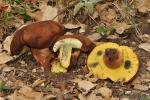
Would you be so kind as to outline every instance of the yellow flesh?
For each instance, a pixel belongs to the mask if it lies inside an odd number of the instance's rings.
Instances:
[[[59,54],[60,62],[53,61],[52,64],[51,72],[56,73],[58,73],[63,72],[63,73],[67,72],[66,68],[68,68],[70,64],[71,55],[72,51],[72,46],[65,44],[67,45],[62,45],[59,50]]]
[[[58,73],[63,72],[61,73],[66,73],[67,71],[60,63],[60,62],[53,61],[52,63],[51,72],[54,73]]]
[[[69,67],[71,58],[72,48],[80,49],[82,46],[82,44],[80,40],[73,38],[65,38],[67,39],[63,39],[56,42],[53,47],[53,51],[56,52],[59,48],[59,55],[60,63],[64,68],[68,68]]]
[[[72,46],[65,44],[67,45],[63,45],[60,47],[59,56],[61,65],[65,68],[68,68],[70,64],[71,55],[72,51]]]
[[[129,47],[125,46],[120,46],[114,43],[105,43],[101,45],[100,45],[95,48],[94,49],[90,54],[88,58],[87,64],[89,68],[89,69],[93,74],[101,79],[105,79],[110,78],[111,80],[116,82],[117,81],[122,81],[126,82],[130,80],[136,73],[138,69],[138,60],[136,55]],[[115,69],[110,69],[112,68],[107,67],[103,61],[103,55],[106,48],[116,48],[122,52],[123,56],[123,64],[119,67]],[[131,65],[129,69],[125,69],[124,66],[124,64],[126,60],[130,60],[131,61]],[[94,62],[98,62],[99,64],[96,66],[95,67],[91,66],[92,62],[93,64]],[[97,57],[97,53],[98,51],[102,51],[102,55],[98,56]]]

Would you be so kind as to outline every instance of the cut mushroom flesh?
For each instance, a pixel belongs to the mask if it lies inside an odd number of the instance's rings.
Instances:
[[[52,60],[52,64],[51,71],[53,73],[61,73],[59,72],[64,73],[68,71],[60,64],[60,62],[54,60],[53,62]]]
[[[56,52],[57,52],[59,48],[59,57],[61,65],[65,68],[68,68],[70,64],[71,55],[72,51],[73,48],[80,49],[82,46],[82,42],[80,40],[72,38],[67,38],[60,40],[55,43],[53,47],[53,51]]]

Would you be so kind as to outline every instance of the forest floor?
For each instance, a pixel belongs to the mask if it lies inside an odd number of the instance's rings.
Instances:
[[[130,81],[126,83],[116,82],[111,81],[110,79],[102,80],[88,73],[86,69],[86,65],[85,61],[89,54],[85,53],[81,53],[78,59],[77,65],[72,66],[71,64],[69,67],[67,73],[62,73],[45,75],[45,73],[41,66],[34,58],[31,52],[28,52],[22,55],[15,59],[8,60],[5,56],[0,56],[0,71],[0,100],[66,100],[150,100],[150,36],[150,0],[128,0],[128,2],[125,0],[120,1],[114,0],[92,0],[101,2],[93,3],[93,10],[91,13],[90,11],[92,8],[88,8],[89,12],[86,13],[86,7],[81,8],[79,11],[76,11],[77,15],[73,15],[75,12],[74,7],[80,2],[74,2],[74,0],[58,0],[58,2],[51,0],[11,0],[4,0],[2,1],[0,0],[0,20],[0,39],[1,45],[0,54],[6,51],[4,42],[7,37],[12,35],[19,26],[27,23],[31,23],[37,21],[48,20],[54,18],[54,16],[58,15],[58,11],[62,13],[54,20],[61,22],[69,29],[81,26],[81,29],[67,34],[79,34],[84,35],[90,39],[95,42],[112,42],[128,46],[137,54],[139,61],[139,69],[137,73],[134,78]],[[1,63],[6,59],[7,63]],[[67,6],[72,4],[72,6],[67,7]],[[68,22],[70,24],[67,26]]]

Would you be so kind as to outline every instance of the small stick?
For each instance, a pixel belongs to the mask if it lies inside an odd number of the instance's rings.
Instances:
[[[100,24],[94,20],[96,19],[93,19],[91,15],[88,14],[89,17],[98,25]]]
[[[77,21],[77,22],[81,24],[81,22],[73,16],[70,14],[73,19]],[[68,9],[67,10],[68,12],[72,12]]]

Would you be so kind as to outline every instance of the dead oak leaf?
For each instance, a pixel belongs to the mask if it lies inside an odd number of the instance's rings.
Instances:
[[[96,6],[96,10],[98,13],[102,22],[107,23],[113,22],[111,21],[116,18],[117,18],[117,15],[115,10],[110,8],[109,7],[110,3],[106,3],[104,4],[100,4]],[[108,10],[107,11],[107,9],[108,9]]]
[[[41,92],[37,92],[33,91],[30,87],[26,86],[23,86],[20,90],[16,90],[15,92],[7,97],[7,99],[12,100],[43,100],[43,93]]]
[[[29,15],[33,18],[37,20],[38,21],[52,20],[58,13],[58,11],[56,7],[48,6],[46,2],[42,3],[41,3],[39,7],[40,10],[33,13],[29,12],[27,12],[28,14]],[[53,20],[58,21],[58,18],[57,17]]]
[[[99,13],[101,21],[105,23],[109,23],[113,21],[117,18],[117,15],[114,9],[110,9],[102,11],[100,14]]]
[[[92,82],[84,80],[80,81],[78,84],[79,88],[80,88],[87,92],[88,93],[91,89],[95,88],[97,84],[93,84]]]
[[[7,37],[6,38],[2,44],[3,44],[3,50],[7,51],[8,54],[10,54],[10,46],[13,36],[12,35]]]
[[[37,21],[41,21],[42,15],[43,17],[43,12],[39,10],[39,11],[34,12],[34,13],[27,11],[27,13],[29,16]]]
[[[106,87],[102,87],[98,89],[97,92],[98,93],[100,93],[106,100],[110,100],[110,99],[112,95],[113,90],[112,92],[112,90]]]
[[[150,41],[146,41],[148,42],[142,43],[140,44],[139,47],[140,48],[148,52],[150,52]]]
[[[137,11],[141,12],[145,13],[150,11],[150,0],[136,0],[136,6],[135,7],[139,10]]]
[[[148,86],[139,84],[134,84],[134,89],[138,89],[139,90],[144,91],[148,90]]]
[[[42,15],[41,21],[47,20],[51,20],[57,15],[58,11],[55,7],[44,5],[40,7],[40,8],[43,13],[43,17]],[[58,21],[57,17],[56,19],[55,17],[55,21]]]
[[[115,31],[119,34],[122,34],[125,30],[131,27],[131,25],[126,24],[128,23],[122,22],[114,22],[110,25],[115,29],[117,30]]]
[[[8,12],[12,11],[11,10],[11,5],[2,1],[0,1],[0,10]]]
[[[9,61],[15,58],[13,58],[13,57],[9,55],[5,52],[1,52],[0,55],[0,64],[4,64]]]
[[[108,3],[104,3],[106,4],[100,4],[96,6],[96,9],[98,13],[100,13],[106,9],[108,8]]]

